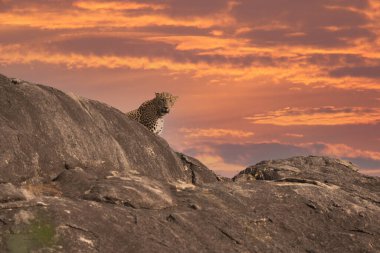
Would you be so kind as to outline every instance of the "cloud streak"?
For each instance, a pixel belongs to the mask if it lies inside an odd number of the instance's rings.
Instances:
[[[343,107],[339,108],[331,106],[324,106],[326,107],[310,108],[292,108],[288,107],[283,109],[269,112],[265,114],[257,114],[253,116],[244,118],[255,124],[267,124],[283,126],[302,125],[324,125],[328,126],[358,124],[375,124],[380,122],[380,108],[349,107]]]
[[[302,138],[305,136],[302,134],[290,133],[286,133],[285,136],[293,138]]]
[[[0,13],[0,23],[4,25],[13,26],[20,26],[33,27],[43,29],[73,29],[96,28],[106,27],[115,28],[132,28],[150,26],[178,26],[204,28],[220,25],[225,25],[232,22],[230,18],[221,16],[209,17],[193,17],[185,19],[178,19],[162,14],[149,13],[145,14],[135,15],[123,13],[121,9],[106,9],[103,11],[96,11],[88,10],[89,6],[96,8],[95,5],[88,4],[87,9],[81,10],[73,9],[59,10],[46,12],[42,12],[37,9],[29,8],[20,8],[16,9],[11,12]],[[110,6],[110,3],[103,5]],[[140,7],[145,5],[140,4]]]
[[[254,136],[254,133],[250,131],[246,131],[230,129],[213,128],[203,129],[197,128],[191,129],[187,128],[183,128],[179,130],[181,131],[180,132],[185,134],[187,136],[185,137],[194,138],[203,138],[201,139],[208,138],[231,137],[240,138],[246,138]]]
[[[130,1],[126,2],[120,1],[77,1],[73,3],[73,6],[80,8],[89,10],[93,11],[104,10],[139,10],[143,9],[160,10],[167,8],[167,6],[163,4],[145,3],[134,2]]]

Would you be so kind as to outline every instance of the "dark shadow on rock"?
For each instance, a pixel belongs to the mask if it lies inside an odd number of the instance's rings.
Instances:
[[[201,185],[205,183],[211,183],[215,182],[222,181],[222,178],[216,175],[213,171],[209,169],[202,163],[198,160],[192,157],[186,155],[182,153],[177,152],[178,157],[180,158],[185,169],[185,173],[189,179],[188,180],[192,182],[195,185]]]

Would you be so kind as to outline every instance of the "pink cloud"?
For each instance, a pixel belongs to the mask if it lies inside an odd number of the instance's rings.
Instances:
[[[291,133],[287,133],[284,135],[288,137],[298,138],[302,138],[305,136],[302,134]]]
[[[216,138],[228,136],[230,137],[241,138],[246,138],[251,137],[255,134],[253,133],[254,132],[231,129],[211,128],[206,129],[196,128],[191,129],[187,128],[181,128],[179,131],[183,133],[188,137],[193,138]]]
[[[374,124],[380,122],[380,108],[350,107],[344,107],[324,106],[326,107],[304,108],[293,108],[289,107],[262,114],[258,114],[244,118],[255,124],[267,124],[283,126],[300,125],[312,126],[313,125],[326,125],[330,126],[337,125],[366,124]]]

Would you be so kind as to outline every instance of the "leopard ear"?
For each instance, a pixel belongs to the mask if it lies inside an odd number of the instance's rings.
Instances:
[[[156,98],[158,96],[159,96],[160,93],[156,92],[155,93]]]

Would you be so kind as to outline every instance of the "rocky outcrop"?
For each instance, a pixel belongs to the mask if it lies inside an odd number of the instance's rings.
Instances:
[[[2,76],[0,90],[1,124],[0,138],[1,162],[0,181],[11,182],[17,184],[31,179],[43,181],[54,179],[65,170],[78,167],[91,174],[103,177],[109,175],[111,170],[123,176],[148,176],[153,179],[167,182],[181,180],[186,181],[180,161],[164,140],[155,136],[135,122],[127,119],[123,113],[117,110],[99,102],[66,94],[58,90],[46,86],[30,84],[22,81],[14,83]]]
[[[284,160],[266,161],[247,168],[231,180],[217,176],[199,161],[184,154],[175,153],[164,140],[137,123],[126,118],[123,113],[102,103],[67,94],[52,88],[17,80],[13,81],[0,75],[0,252],[380,252],[380,178],[361,175],[352,164],[336,159],[324,157],[296,157]]]

